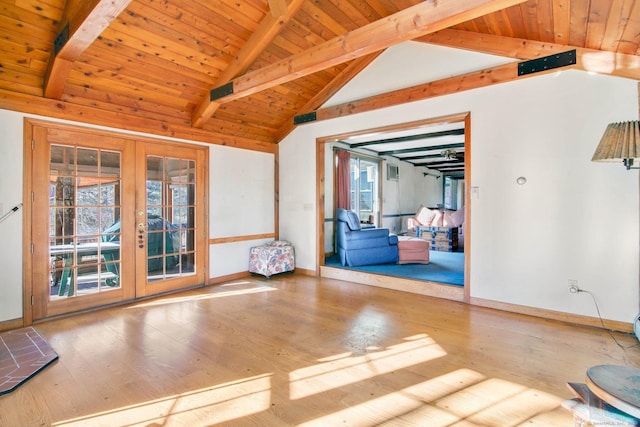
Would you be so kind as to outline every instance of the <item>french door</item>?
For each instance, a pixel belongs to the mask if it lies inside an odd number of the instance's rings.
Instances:
[[[205,223],[205,196],[206,150],[202,147],[196,147],[146,142],[136,147],[136,180],[135,235],[135,247],[137,264],[136,275],[136,298],[189,287],[204,283],[205,279],[206,240]]]
[[[203,148],[129,138],[113,134],[58,125],[36,123],[32,128],[31,173],[31,243],[32,251],[30,283],[32,294],[32,316],[34,320],[203,284],[205,280],[206,243],[204,198],[206,178],[206,152]]]

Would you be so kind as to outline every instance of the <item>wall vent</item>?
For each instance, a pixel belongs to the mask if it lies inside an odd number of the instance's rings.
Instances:
[[[399,178],[399,165],[387,164],[387,180],[393,180],[397,181]]]

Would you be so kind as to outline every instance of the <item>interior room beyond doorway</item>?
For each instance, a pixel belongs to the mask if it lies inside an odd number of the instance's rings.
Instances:
[[[362,283],[374,283],[378,286],[392,287],[402,278],[402,289],[460,300],[468,300],[469,290],[468,276],[469,258],[464,249],[469,246],[469,219],[470,207],[466,189],[470,187],[468,172],[470,168],[470,136],[469,132],[470,114],[464,113],[325,137],[317,139],[318,181],[318,233],[319,238],[318,264],[321,275],[337,276]],[[362,226],[388,228],[391,234],[415,236],[415,229],[407,227],[421,207],[448,212],[460,211],[465,220],[463,226],[457,227],[455,239],[449,238],[449,246],[445,249],[432,245],[430,253],[435,254],[429,264],[387,265],[347,268],[335,260],[335,208],[337,204],[337,190],[336,153],[340,150],[350,151],[357,158],[378,159],[378,170],[373,179],[370,171],[352,168],[351,173],[359,179],[367,178],[374,195],[359,195],[352,189],[351,194],[359,197],[349,207],[358,212]],[[450,263],[461,266],[447,278],[446,268],[441,269],[437,259],[445,259],[450,255],[458,258]],[[428,269],[439,270],[438,274],[428,275]],[[360,212],[364,205],[370,212]],[[422,278],[416,271],[426,271]]]

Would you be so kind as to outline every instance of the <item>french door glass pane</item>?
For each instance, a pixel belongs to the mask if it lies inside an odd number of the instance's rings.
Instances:
[[[149,282],[195,274],[195,248],[194,244],[195,228],[195,161],[177,158],[156,156],[147,156],[146,200],[147,212],[147,278]]]
[[[120,153],[106,150],[53,144],[50,148],[49,197],[49,245],[51,286],[49,295],[50,301],[109,291],[120,287],[120,232],[119,228],[120,214]]]

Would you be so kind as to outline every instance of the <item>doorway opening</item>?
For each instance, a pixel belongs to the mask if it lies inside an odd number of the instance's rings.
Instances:
[[[332,277],[463,301],[469,301],[469,257],[466,249],[470,243],[470,205],[469,192],[465,189],[470,188],[470,113],[463,113],[412,122],[317,138],[318,226],[318,270],[323,277]],[[348,150],[357,155],[375,158],[379,166],[375,176],[380,183],[379,206],[377,212],[378,220],[372,226],[389,229],[390,233],[402,236],[415,236],[407,227],[408,219],[416,215],[421,206],[449,214],[455,211],[464,217],[464,226],[456,227],[454,239],[449,237],[448,246],[432,245],[438,252],[431,252],[436,258],[446,256],[446,252],[455,252],[459,259],[454,263],[460,266],[459,278],[454,286],[441,277],[427,278],[404,277],[402,264],[389,269],[371,267],[358,269],[335,264],[335,225],[337,162],[332,156],[334,149]],[[437,267],[437,259],[431,266]]]

